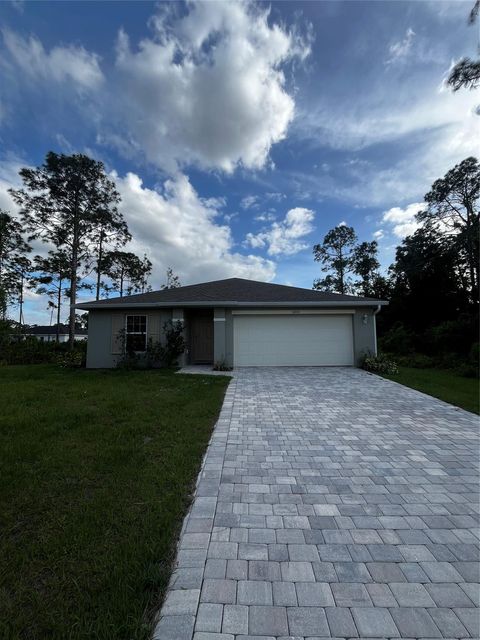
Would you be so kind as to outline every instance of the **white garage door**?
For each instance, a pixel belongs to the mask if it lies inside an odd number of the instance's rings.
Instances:
[[[353,327],[351,315],[234,315],[234,366],[335,366],[353,365]]]

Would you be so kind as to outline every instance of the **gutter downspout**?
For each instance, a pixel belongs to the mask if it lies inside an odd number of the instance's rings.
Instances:
[[[381,305],[377,305],[377,308],[373,311],[374,335],[375,353],[375,357],[378,355],[377,342],[376,319],[376,315],[380,312],[381,308]]]

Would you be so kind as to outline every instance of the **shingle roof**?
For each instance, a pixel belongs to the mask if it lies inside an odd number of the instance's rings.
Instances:
[[[307,304],[309,306],[318,304],[323,306],[328,305],[376,305],[386,303],[377,299],[330,293],[295,287],[237,278],[220,280],[186,286],[173,289],[163,290],[78,304],[77,308],[86,309],[125,306],[190,306],[233,306],[253,304],[278,305],[282,304],[291,305]]]

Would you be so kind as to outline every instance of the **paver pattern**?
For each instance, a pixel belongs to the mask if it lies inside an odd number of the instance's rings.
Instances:
[[[355,369],[331,368],[249,368],[235,371],[199,477],[195,500],[185,521],[179,545],[177,566],[153,637],[158,640],[248,640],[340,638],[413,638],[447,639],[479,638],[478,417],[402,386]]]

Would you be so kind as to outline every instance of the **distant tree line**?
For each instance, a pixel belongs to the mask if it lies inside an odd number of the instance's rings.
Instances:
[[[112,293],[128,295],[149,290],[148,280],[152,270],[152,264],[145,254],[142,258],[123,248],[132,238],[125,220],[118,208],[120,197],[113,181],[107,175],[103,163],[81,154],[66,155],[49,152],[41,166],[34,169],[24,168],[19,171],[24,187],[9,190],[19,209],[19,216],[13,216],[7,211],[0,210],[0,319],[6,321],[10,305],[18,306],[18,325],[24,324],[23,310],[25,291],[29,289],[48,297],[48,308],[56,312],[57,328],[60,324],[63,305],[68,300],[70,343],[73,347],[76,320],[75,307],[80,290],[94,291],[97,300]],[[41,241],[47,250],[41,255],[32,256],[34,243]],[[169,268],[166,287],[179,286],[178,279]]]
[[[327,233],[322,243],[313,247],[314,259],[320,263],[326,276],[314,282],[314,288],[341,293],[351,293],[388,300],[389,304],[378,317],[379,336],[383,336],[383,346],[390,351],[400,353],[416,352],[434,354],[440,349],[453,354],[466,355],[478,341],[479,263],[479,231],[480,166],[477,158],[469,157],[448,171],[444,177],[435,181],[425,198],[425,206],[416,217],[421,226],[411,235],[406,237],[397,248],[394,262],[385,275],[379,272],[378,246],[375,241],[358,243],[354,229],[347,226],[338,226]]]

